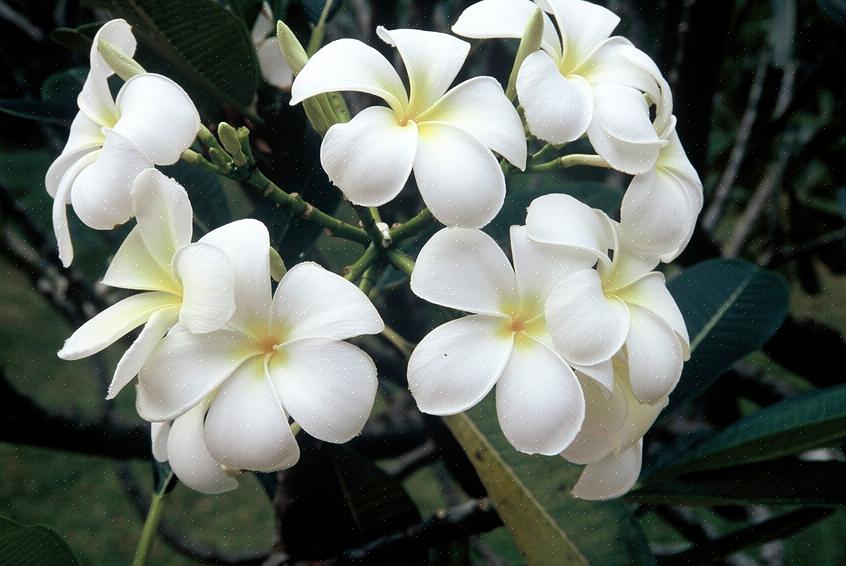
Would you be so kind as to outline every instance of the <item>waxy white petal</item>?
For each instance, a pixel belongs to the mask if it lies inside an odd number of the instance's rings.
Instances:
[[[243,219],[225,225],[206,234],[199,242],[215,246],[223,251],[229,259],[236,275],[235,282],[235,297],[236,309],[228,325],[246,332],[264,332],[267,328],[272,301],[270,284],[269,235],[265,224],[253,219]]]
[[[159,462],[165,462],[168,460],[167,453],[167,446],[168,438],[171,426],[171,423],[167,422],[154,422],[149,424],[151,425],[151,442],[152,453],[155,459]]]
[[[50,166],[45,176],[45,187],[48,193],[51,197],[55,198],[61,184],[71,169],[76,169],[76,173],[72,175],[74,179],[83,166],[78,164],[84,157],[91,154],[102,147],[102,139],[97,143],[93,143],[85,144],[73,149],[66,148],[53,162]],[[70,204],[69,193],[63,202]],[[89,159],[96,158],[97,154],[93,154]],[[70,184],[72,184],[72,179],[69,180]]]
[[[538,9],[537,5],[528,0],[482,0],[467,7],[461,14],[452,28],[453,33],[461,36],[480,39],[497,38],[510,38],[519,39],[523,37],[528,22]],[[557,59],[561,57],[561,50],[560,39],[553,23],[547,15],[543,14],[544,25],[542,43],[542,48]]]
[[[47,187],[49,192],[51,186],[51,182],[61,171],[62,175],[55,184],[54,201],[52,205],[51,216],[54,232],[57,242],[59,257],[64,267],[68,267],[71,263],[73,258],[73,250],[67,215],[67,205],[71,198],[73,185],[81,172],[99,157],[100,151],[85,148],[67,155],[66,160],[61,157],[54,162],[47,174]]]
[[[612,395],[615,388],[615,384],[613,364],[612,360],[608,360],[592,365],[584,365],[570,364],[579,377],[586,377],[601,386],[606,396]]]
[[[588,136],[592,145],[598,154],[616,169],[632,175],[644,173],[655,166],[663,143],[656,133],[651,121],[648,105],[642,93],[635,89],[606,83],[598,85],[594,88],[594,115],[588,130]]]
[[[463,311],[496,315],[502,313],[504,308],[510,305],[516,306],[517,296],[514,272],[505,254],[492,238],[481,231],[461,228],[447,228],[439,231],[425,244],[418,255],[410,283],[412,291],[418,296],[430,302]]]
[[[151,254],[143,238],[140,227],[136,225],[130,232],[114,256],[102,280],[103,284],[113,287],[136,290],[157,291],[165,291],[180,295],[180,287],[170,269],[170,265],[162,266]]]
[[[209,452],[218,462],[232,469],[268,472],[287,468],[294,465],[299,459],[299,448],[288,423],[287,417],[274,391],[266,371],[265,359],[257,357],[244,364],[221,385],[209,409],[205,423],[205,439]]]
[[[617,455],[611,454],[601,461],[587,465],[584,469],[572,492],[574,497],[587,500],[604,500],[618,497],[628,492],[635,484],[641,471],[642,455],[642,440],[637,444]]]
[[[102,126],[92,120],[84,112],[78,112],[71,125],[69,135],[61,156],[57,160],[57,161],[68,154],[83,148],[99,148],[103,143],[105,138],[102,130]],[[48,194],[54,195],[55,186],[51,192],[51,188],[48,184]],[[48,179],[50,175],[48,171]]]
[[[498,419],[506,438],[519,451],[530,454],[556,455],[571,443],[579,431],[585,416],[585,400],[578,380],[570,367],[544,346],[521,336],[513,348],[508,362],[496,386],[496,402]]]
[[[140,371],[155,348],[170,329],[178,321],[178,306],[171,306],[154,311],[146,322],[140,334],[124,354],[118,363],[106,396],[107,399],[113,399]]]
[[[281,90],[289,90],[292,84],[294,78],[293,73],[281,51],[275,36],[271,36],[256,43],[256,50],[260,69],[262,76],[267,83]]]
[[[627,303],[641,306],[661,318],[677,335],[682,344],[684,359],[690,359],[690,343],[687,328],[683,317],[674,299],[666,287],[664,275],[658,272],[651,272],[634,283],[620,290],[616,294]]]
[[[386,101],[396,113],[401,114],[408,105],[408,98],[402,80],[388,61],[378,51],[358,40],[345,38],[331,42],[319,50],[307,63],[295,79],[291,88],[291,105],[295,105],[305,99],[323,93],[341,91],[354,91],[368,93],[379,97]]]
[[[580,0],[537,0],[540,6],[553,14],[561,34],[564,46],[564,60],[566,65],[571,68],[586,59],[589,54],[603,41],[607,39],[619,23],[621,19],[606,8],[593,3]]]
[[[333,125],[327,132],[322,143],[320,154],[321,164],[329,177],[353,203],[365,206],[380,206],[392,200],[405,185],[411,172],[417,151],[418,129],[414,122],[410,121],[404,126],[399,125],[396,116],[390,109],[380,106],[374,106],[364,109],[348,122]]]
[[[673,329],[657,315],[646,309],[635,305],[630,305],[630,328],[626,343],[627,358],[629,369],[629,379],[634,396],[643,403],[655,403],[666,397],[675,387],[681,375],[683,364],[683,355],[680,342]]]
[[[454,80],[462,66],[470,49],[469,43],[449,34],[412,29],[399,29],[389,30],[379,25],[376,32],[380,39],[397,48],[403,61],[409,81],[410,89],[409,111],[415,113],[424,111],[437,101],[447,90]]]
[[[576,75],[566,77],[561,74],[556,63],[546,52],[538,51],[527,56],[519,71],[516,86],[519,101],[525,112],[526,121],[532,134],[541,139],[552,143],[559,144],[576,140],[586,132],[593,117],[594,110],[593,98],[590,85],[581,77]]]
[[[239,332],[219,331],[203,334],[193,334],[180,325],[175,325],[149,358],[139,374],[139,383],[136,407],[140,416],[146,420],[153,421],[171,420],[186,412],[212,392],[246,360],[259,354],[253,341]]]
[[[377,334],[384,330],[384,324],[378,312],[368,298],[358,287],[341,277],[312,262],[304,262],[296,265],[287,272],[277,288],[272,304],[272,324],[280,328],[287,342],[307,338],[329,338],[340,340],[367,334]]]
[[[614,387],[614,392],[609,398],[601,386],[597,383],[582,379],[581,382],[585,398],[586,410],[585,418],[581,430],[575,439],[560,455],[572,463],[583,465],[597,462],[603,459],[614,450],[617,434],[624,426],[628,413],[628,406],[627,402],[630,397],[619,387]]]
[[[201,402],[173,422],[168,436],[167,449],[170,465],[178,479],[187,486],[202,493],[218,494],[238,488],[238,480],[226,473],[221,465],[212,457],[207,448],[204,435],[204,419],[209,402]]]
[[[133,142],[156,165],[169,165],[175,163],[195,139],[200,126],[199,114],[190,98],[180,86],[170,79],[157,74],[145,73],[130,78],[123,86],[118,94],[116,101],[120,116],[113,129]]]
[[[224,252],[216,247],[198,242],[180,249],[173,258],[174,270],[182,284],[182,303],[179,313],[179,322],[192,333],[203,333],[213,331],[223,327],[235,311],[235,275],[232,264]]]
[[[138,174],[152,165],[149,159],[129,140],[113,130],[105,130],[106,138],[102,149],[95,161],[81,171],[74,182],[71,192],[71,199],[75,213],[88,226],[95,229],[108,230],[129,220],[133,215],[134,211],[130,192],[133,181]]]
[[[546,318],[550,333],[557,349],[565,359],[579,365],[591,365],[610,359],[622,346],[629,331],[629,316],[625,303],[614,297],[605,297],[598,273],[593,270],[583,270],[572,275],[561,281],[550,294],[546,306]]]
[[[476,77],[458,85],[449,91],[428,110],[417,118],[418,122],[435,121],[444,122],[463,129],[472,135],[493,151],[501,155],[521,170],[525,170],[527,155],[527,146],[522,122],[515,108],[505,95],[500,84],[491,77]]]
[[[170,270],[174,254],[180,249],[190,244],[193,230],[193,210],[185,189],[177,182],[152,167],[141,172],[133,181],[131,193],[137,224],[149,253],[163,269]]]
[[[529,238],[539,243],[565,246],[574,250],[582,250],[588,252],[601,259],[607,260],[607,250],[614,247],[614,236],[606,217],[600,212],[588,206],[570,195],[558,194],[550,194],[536,198],[529,206],[526,219],[527,233]]]
[[[99,52],[99,44],[100,40],[110,43],[130,57],[134,56],[136,41],[127,22],[121,19],[115,19],[105,23],[95,35],[90,51],[90,70],[82,89],[77,99],[78,106],[88,117],[102,126],[112,127],[117,119],[118,113],[107,80],[114,72]]]
[[[283,406],[293,419],[310,435],[323,441],[343,443],[360,433],[372,410],[377,388],[377,376],[376,367],[371,358],[359,348],[346,342],[326,339],[307,339],[285,344],[271,359],[269,366],[271,381]]]
[[[619,36],[614,36],[600,43],[581,64],[573,71],[593,85],[605,83],[629,87],[646,92],[652,100],[661,99],[661,92],[655,76],[640,66],[634,64],[627,56],[627,51],[634,48],[629,40]]]
[[[418,149],[413,169],[416,181],[424,202],[437,220],[446,225],[470,228],[479,228],[489,223],[501,209],[505,196],[505,180],[498,161],[485,145],[463,129],[444,123],[427,122],[419,125]]]
[[[57,355],[64,360],[77,360],[101,351],[134,329],[146,322],[154,312],[161,309],[178,305],[179,298],[168,293],[151,292],[134,295],[120,301],[104,310],[86,322],[69,337]]]
[[[420,410],[425,413],[437,415],[446,415],[459,413],[472,407],[484,398],[500,377],[511,354],[514,338],[503,330],[507,320],[481,315],[474,315],[451,321],[438,327],[428,334],[415,348],[408,362],[408,378],[409,388]]]

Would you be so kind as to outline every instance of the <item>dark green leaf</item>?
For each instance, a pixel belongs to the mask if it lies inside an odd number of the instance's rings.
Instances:
[[[704,506],[731,505],[800,505],[837,506],[846,504],[846,491],[843,487],[846,482],[846,462],[813,462],[794,460],[777,460],[699,473],[694,473],[649,485],[630,493],[626,496],[628,500],[641,503]]]
[[[73,109],[69,110],[63,105],[56,104],[40,100],[16,99],[0,99],[0,111],[15,116],[22,118],[69,126],[76,113]]]
[[[70,566],[79,564],[78,560],[65,541],[53,530],[45,526],[37,526],[31,527],[20,524],[4,516],[0,516],[0,566]]]
[[[88,68],[82,67],[76,67],[52,74],[42,83],[41,90],[41,96],[42,100],[53,103],[67,106],[76,112],[78,107],[76,103],[78,95],[81,91],[88,73]]]
[[[51,39],[57,43],[73,51],[87,54],[90,50],[94,36],[103,22],[96,22],[83,25],[76,28],[71,28],[61,27],[54,30],[50,35]]]
[[[501,433],[492,396],[467,413],[445,419],[469,457],[503,521],[530,564],[575,564],[587,562],[597,564],[649,564],[654,562],[643,533],[625,505],[618,501],[592,502],[574,499],[569,493],[581,473],[581,467],[570,464],[560,458],[525,455],[514,450]]]
[[[662,477],[694,470],[706,470],[777,458],[824,446],[832,446],[846,437],[846,384],[835,387],[815,391],[786,400],[756,412],[706,439],[684,453],[680,459],[666,466],[653,475]]]
[[[247,28],[251,30],[261,9],[262,4],[262,0],[228,0],[227,4],[232,12],[234,14],[242,20]]]
[[[113,16],[126,19],[133,27],[133,32],[143,47],[149,50],[163,68],[150,70],[159,70],[180,84],[198,104],[212,99],[229,104],[243,111],[251,104],[259,83],[259,75],[255,50],[244,23],[213,0],[182,0],[178,2],[163,0],[85,0],[88,6],[105,9]],[[150,65],[147,61],[139,57],[143,65]]]
[[[88,73],[88,68],[73,68],[50,75],[41,86],[41,100],[23,99],[0,99],[0,111],[23,118],[69,126],[78,111],[76,100]]]
[[[788,286],[781,276],[740,260],[713,259],[693,266],[669,282],[668,287],[683,314],[691,340],[692,358],[686,364],[679,384],[671,396],[667,414],[700,393],[734,363],[750,353],[759,349],[776,331],[787,315],[789,303]]]

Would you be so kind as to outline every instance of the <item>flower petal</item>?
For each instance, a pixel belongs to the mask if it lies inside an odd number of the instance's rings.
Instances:
[[[588,2],[580,0],[539,0],[538,4],[543,8],[553,14],[563,39],[565,65],[572,67],[581,63],[603,41],[609,37],[620,21],[619,17],[604,7]]]
[[[329,338],[340,340],[367,334],[377,334],[384,330],[384,324],[377,310],[363,292],[356,285],[312,262],[303,262],[290,269],[279,284],[273,300],[272,319],[274,325],[278,325],[288,341],[310,338]]]
[[[149,357],[139,375],[137,409],[140,416],[149,421],[171,420],[183,414],[207,396],[248,359],[258,354],[252,341],[239,332],[219,331],[203,334],[193,334],[177,323]]]
[[[628,492],[636,483],[641,470],[642,458],[642,440],[632,447],[617,455],[611,454],[601,461],[587,465],[584,469],[572,492],[574,497],[587,500],[605,500],[618,497]]]
[[[633,178],[623,198],[621,210],[621,225],[626,245],[638,253],[652,256],[673,255],[683,245],[695,222],[692,204],[685,188],[675,175],[658,169],[654,169]]]
[[[656,403],[667,396],[675,387],[681,375],[683,364],[683,355],[680,342],[672,328],[657,315],[642,307],[632,304],[629,307],[631,323],[628,336],[626,340],[626,348],[629,370],[629,379],[634,396],[643,403]]]
[[[527,24],[538,8],[536,4],[527,0],[482,0],[467,7],[461,14],[452,28],[453,33],[461,36],[478,39],[499,38],[512,38],[519,39],[523,37]],[[542,44],[543,49],[552,55],[560,58],[561,52],[560,39],[552,21],[547,15],[543,13],[544,29]]]
[[[246,363],[222,384],[210,406],[205,423],[205,438],[209,452],[217,461],[231,469],[269,472],[287,468],[295,464],[299,458],[299,448],[288,423],[287,417],[275,393],[267,372],[265,359],[257,357]]]
[[[572,463],[581,465],[594,463],[603,459],[614,450],[616,442],[616,435],[624,426],[628,412],[627,395],[618,387],[614,388],[614,393],[609,398],[598,383],[582,379],[581,382],[585,398],[586,411],[584,422],[581,429],[575,439],[560,455]]]
[[[179,313],[179,322],[193,333],[204,333],[220,329],[231,317],[235,310],[235,275],[232,264],[224,252],[218,248],[207,244],[198,242],[180,249],[174,257],[174,269],[181,282],[182,288],[182,303]]]
[[[464,130],[445,123],[428,122],[419,126],[418,147],[413,169],[421,196],[435,218],[445,225],[472,228],[479,228],[489,223],[501,209],[505,196],[505,182],[503,173],[496,158],[485,145]]]
[[[171,426],[171,423],[167,422],[152,422],[151,425],[151,447],[154,458],[159,462],[165,462],[168,460],[167,453],[167,446],[168,438]]]
[[[447,123],[465,130],[493,151],[501,155],[521,170],[525,170],[527,154],[527,146],[522,122],[515,108],[505,95],[500,84],[491,77],[476,77],[458,85],[450,90],[428,110],[417,118],[417,122],[438,121]]]
[[[193,210],[185,189],[177,182],[152,167],[141,172],[133,181],[131,194],[138,225],[147,248],[162,268],[169,271],[175,254],[178,250],[190,244],[193,230]]]
[[[655,63],[647,54],[631,45],[622,48],[621,52],[624,58],[643,74],[651,78],[658,90],[656,94],[653,87],[640,89],[649,94],[651,100],[656,106],[654,124],[656,131],[663,137],[665,132],[670,125],[673,109],[673,101],[670,86]]]
[[[454,80],[463,65],[470,48],[469,43],[449,34],[413,29],[397,29],[389,30],[382,26],[377,26],[377,36],[388,44],[397,48],[403,61],[409,81],[410,89],[409,111],[415,114],[424,111],[442,97]]]
[[[78,150],[84,148],[94,149],[102,146],[104,139],[104,135],[102,131],[102,126],[92,120],[84,112],[78,112],[70,127],[70,132],[61,157]],[[48,193],[54,194],[55,188],[52,190],[48,185]],[[48,171],[48,179],[50,174]]]
[[[504,319],[478,315],[473,315],[448,322],[434,329],[415,348],[408,362],[408,376],[409,388],[421,412],[437,415],[446,415],[459,413],[472,407],[484,398],[500,377],[511,354],[513,342],[512,334],[503,332]]]
[[[579,365],[593,365],[609,359],[619,351],[625,341],[629,328],[629,317],[625,303],[614,297],[605,297],[598,274],[593,270],[585,270],[576,273],[561,281],[550,294],[546,306],[546,318],[549,329],[556,347],[566,360]]]
[[[107,399],[114,399],[118,394],[140,371],[155,348],[178,319],[178,310],[176,306],[160,308],[152,313],[138,337],[126,351],[118,363],[106,396]]]
[[[302,340],[286,344],[269,362],[269,376],[283,406],[290,415],[309,435],[327,442],[343,443],[360,433],[372,410],[377,388],[377,371],[372,359],[359,348],[346,342],[320,338]]]
[[[80,173],[99,157],[100,151],[84,148],[76,152],[68,153],[66,161],[61,157],[54,162],[47,174],[47,189],[50,190],[52,180],[61,172],[61,176],[56,182],[55,186],[54,201],[52,205],[51,216],[55,236],[57,243],[59,257],[64,267],[68,267],[72,263],[73,257],[73,250],[67,215],[67,205],[71,198],[73,185]]]
[[[612,395],[614,390],[614,372],[612,359],[592,365],[582,365],[570,364],[580,379],[584,377],[588,378],[596,384],[601,386],[606,396]]]
[[[393,112],[385,107],[374,106],[365,109],[356,115],[350,122],[335,124],[327,132],[322,143],[320,154],[321,164],[329,177],[353,203],[365,206],[380,206],[392,200],[403,188],[411,172],[417,150],[418,131],[415,123],[411,120],[404,126],[399,125]]]
[[[67,339],[57,356],[65,360],[78,360],[103,350],[134,329],[146,322],[155,311],[169,307],[178,306],[178,298],[166,293],[152,292],[134,295],[120,301],[104,310],[86,322]]]
[[[686,361],[690,356],[690,341],[685,321],[675,301],[666,286],[664,275],[658,272],[651,272],[634,283],[616,292],[617,296],[627,303],[641,306],[661,318],[676,334],[682,343],[683,354]]]
[[[633,64],[627,53],[629,49],[637,51],[628,39],[618,36],[614,36],[605,40],[596,47],[590,54],[572,73],[580,75],[591,84],[596,85],[606,83],[630,87],[647,93],[652,100],[660,100],[662,94],[654,76],[640,66]]]
[[[588,137],[596,152],[616,169],[632,175],[644,173],[655,166],[663,142],[657,135],[650,119],[649,109],[643,94],[633,88],[604,83],[594,87],[594,115],[588,130]]]
[[[114,256],[101,283],[113,287],[146,291],[161,291],[170,292],[176,295],[181,294],[179,286],[170,270],[170,266],[164,267],[150,254],[142,235],[140,226],[136,225],[130,232]]]
[[[144,73],[130,78],[121,89],[115,101],[121,116],[113,129],[137,145],[151,161],[158,165],[169,165],[178,161],[181,155],[193,142],[200,127],[200,119],[196,108],[187,93],[171,79],[156,74]]]
[[[267,83],[281,90],[289,90],[292,84],[294,78],[293,73],[281,51],[275,36],[271,36],[257,43],[256,46],[257,55],[261,73]]]
[[[570,367],[543,345],[525,337],[520,337],[516,343],[509,360],[496,386],[496,401],[498,420],[506,438],[519,451],[529,454],[557,455],[573,441],[579,431],[585,416],[585,399],[578,380]]]
[[[291,105],[295,105],[310,97],[323,93],[339,91],[357,91],[374,95],[384,99],[397,114],[402,113],[408,104],[408,98],[402,80],[386,58],[373,48],[357,40],[345,38],[330,42],[312,56],[294,80],[291,90]]]
[[[99,143],[93,143],[85,144],[73,149],[66,148],[53,162],[50,166],[45,176],[45,187],[48,193],[51,197],[55,198],[61,183],[71,169],[77,167],[76,173],[73,178],[77,175],[79,170],[77,164],[81,160],[87,155],[91,154],[102,147],[102,139]],[[65,202],[70,203],[69,194]],[[100,154],[94,154],[94,158]]]
[[[269,249],[269,235],[265,224],[253,219],[243,219],[222,226],[206,234],[199,242],[217,247],[225,253],[231,262],[235,275],[235,299],[236,309],[229,322],[229,326],[248,332],[253,332],[259,329],[266,330],[272,302],[271,289]]]
[[[606,216],[601,212],[591,208],[572,196],[561,194],[549,194],[534,199],[528,208],[526,220],[528,238],[543,244],[551,244],[588,252],[601,259],[607,259],[607,250],[614,247],[614,236]]]
[[[529,239],[526,226],[511,226],[510,233],[512,254],[520,298],[524,303],[528,301],[542,307],[553,288],[563,279],[578,271],[591,268],[596,261],[596,256],[578,249],[539,243]]]
[[[587,130],[594,113],[591,87],[582,77],[575,75],[568,77],[562,76],[555,62],[546,52],[538,51],[527,56],[519,71],[516,86],[519,101],[525,112],[526,121],[532,134],[545,141],[557,144],[573,141],[582,136]]]
[[[495,315],[502,313],[505,308],[516,305],[517,298],[514,272],[505,254],[492,238],[481,231],[462,228],[445,228],[436,233],[423,247],[418,255],[410,283],[412,291],[418,296],[430,302],[463,311]]]
[[[82,222],[93,229],[108,230],[129,220],[133,215],[133,206],[130,194],[132,182],[139,173],[152,165],[148,158],[130,141],[113,130],[105,130],[106,138],[102,150],[93,163],[80,172],[73,184],[71,198],[74,210]]]
[[[209,453],[204,436],[204,419],[209,402],[201,402],[173,422],[167,441],[167,449],[170,465],[178,479],[187,486],[202,493],[218,494],[238,488],[238,481],[224,471],[223,467]]]
[[[90,51],[90,70],[82,89],[77,99],[78,107],[91,119],[103,127],[113,127],[118,117],[116,106],[111,94],[107,80],[114,72],[99,52],[99,40],[107,41],[129,56],[133,56],[136,46],[136,41],[128,23],[122,19],[114,19],[101,26],[93,39]]]

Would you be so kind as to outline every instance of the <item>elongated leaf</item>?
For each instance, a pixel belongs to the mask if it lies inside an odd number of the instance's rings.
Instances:
[[[63,125],[69,125],[75,114],[73,109],[70,110],[65,106],[41,100],[23,99],[0,99],[0,111],[13,116],[39,121]]]
[[[778,460],[727,468],[719,471],[699,472],[660,482],[629,493],[626,498],[631,501],[643,503],[704,506],[732,505],[795,505],[838,506],[846,504],[846,462],[813,462],[794,460]]]
[[[144,47],[154,54],[159,62],[165,64],[161,71],[177,81],[197,103],[213,98],[242,110],[251,104],[259,83],[259,75],[255,51],[244,23],[213,0],[181,0],[177,2],[166,0],[85,0],[88,6],[105,9],[113,16],[126,19],[133,27],[133,32]],[[142,63],[148,64],[140,57]]]
[[[748,354],[761,348],[780,326],[788,312],[789,296],[787,284],[781,276],[740,260],[713,259],[693,266],[669,282],[668,287],[683,314],[691,339],[692,358],[686,363],[679,385],[670,397],[670,406],[663,414],[668,414],[700,393],[733,364]]]
[[[65,541],[53,530],[44,526],[26,526],[0,515],[0,566],[40,566],[48,564],[52,566],[75,566],[79,564],[78,560]]]
[[[642,532],[626,507],[619,501],[589,502],[575,499],[569,494],[582,469],[557,457],[530,456],[516,452],[500,432],[493,398],[489,398],[468,413],[444,418],[469,457],[502,519],[529,564],[648,564],[654,561]]]
[[[846,437],[846,384],[827,389],[816,391],[789,399],[756,412],[701,442],[685,453],[681,459],[658,471],[653,475],[662,477],[687,471],[712,469],[777,458],[824,446],[832,446]]]

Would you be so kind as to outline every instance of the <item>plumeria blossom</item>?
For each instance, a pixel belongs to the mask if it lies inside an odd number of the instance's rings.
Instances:
[[[270,6],[267,2],[263,2],[251,32],[251,37],[256,50],[261,74],[267,83],[281,90],[289,90],[293,81],[293,73],[281,51],[276,38],[276,23]]]
[[[540,197],[531,203],[527,216],[527,234],[534,241],[593,254],[597,262],[597,270],[582,270],[563,278],[550,293],[545,306],[546,320],[555,346],[565,358],[576,364],[592,365],[608,361],[620,352],[628,362],[628,378],[633,394],[640,402],[654,404],[668,395],[678,382],[684,361],[690,356],[689,338],[682,315],[666,287],[663,274],[651,270],[658,264],[658,258],[636,254],[628,247],[624,232],[602,212],[591,208],[568,195],[554,194]]]
[[[624,196],[621,209],[621,227],[626,234],[629,247],[638,254],[657,256],[664,262],[670,262],[680,254],[690,240],[703,205],[703,186],[698,174],[688,159],[675,130],[676,121],[674,116],[660,136],[668,142],[660,153],[655,167],[649,171],[633,178]]]
[[[407,73],[410,87],[408,92],[400,77],[388,61],[376,50],[357,40],[341,39],[326,45],[310,59],[293,83],[291,104],[295,104],[317,94],[336,91],[358,91],[374,95],[385,101],[389,107],[373,106],[362,111],[349,122],[335,125],[328,130],[321,146],[321,162],[329,177],[354,204],[376,206],[387,203],[401,191],[412,171],[423,199],[435,217],[444,224],[472,228],[484,226],[498,213],[504,201],[505,189],[504,175],[492,152],[496,152],[520,169],[525,169],[527,148],[521,120],[497,81],[490,77],[475,77],[448,90],[463,64],[469,51],[469,43],[446,34],[408,29],[389,30],[379,27],[378,34],[381,39],[398,49]]]
[[[159,342],[176,323],[193,332],[202,333],[218,329],[225,324],[235,310],[234,294],[235,280],[232,264],[223,251],[202,241],[192,244],[192,208],[185,191],[178,183],[153,168],[141,172],[134,181],[131,192],[137,223],[117,252],[104,277],[103,283],[112,287],[143,291],[120,301],[89,320],[68,338],[58,355],[61,359],[76,360],[100,352],[139,326],[145,327],[118,363],[108,393],[108,399],[114,398],[137,374]]]
[[[72,262],[73,254],[66,209],[67,204],[71,204],[80,220],[91,228],[107,230],[125,222],[134,215],[130,190],[135,175],[151,166],[174,164],[195,139],[200,124],[199,115],[188,95],[170,79],[157,74],[143,73],[130,78],[121,88],[116,99],[112,97],[107,79],[114,73],[97,49],[101,41],[107,41],[131,57],[137,44],[129,25],[123,20],[117,19],[104,24],[95,36],[90,54],[90,70],[78,99],[79,112],[72,123],[69,139],[63,151],[48,170],[45,181],[47,191],[54,199],[52,218],[61,260],[66,267]]]
[[[528,239],[525,227],[511,228],[511,241],[514,269],[493,238],[476,229],[446,228],[437,233],[425,244],[418,257],[411,281],[412,292],[429,302],[472,313],[437,327],[420,342],[411,355],[408,366],[409,387],[421,412],[438,415],[449,415],[465,411],[481,401],[495,385],[498,420],[507,439],[518,450],[525,453],[558,454],[573,441],[584,420],[585,403],[579,379],[570,364],[555,351],[547,332],[544,310],[548,295],[560,280],[580,271],[590,271],[596,258],[582,251],[533,243]],[[596,373],[579,366],[580,373]],[[613,387],[610,381],[601,385],[607,389]]]
[[[237,487],[232,470],[272,471],[290,467],[299,459],[299,449],[288,421],[289,416],[313,437],[330,442],[345,442],[360,432],[372,409],[377,387],[376,368],[365,352],[343,340],[358,335],[380,333],[385,326],[373,305],[355,285],[311,262],[300,263],[286,273],[272,296],[268,248],[269,236],[263,223],[246,219],[220,228],[202,239],[225,250],[235,268],[235,311],[225,328],[205,334],[192,333],[182,324],[175,325],[146,363],[139,376],[137,407],[140,416],[152,422],[171,422],[165,449],[177,477],[195,490],[214,494]]]
[[[581,430],[574,441],[561,455],[570,462],[586,466],[573,489],[573,495],[582,499],[603,500],[621,496],[630,490],[637,480],[641,470],[643,443],[642,439],[668,401],[665,397],[651,404],[641,403],[633,394],[626,378],[628,371],[623,361],[618,360],[614,363],[616,376],[613,396],[608,397],[602,389],[589,382],[583,382],[586,404],[586,416]]]
[[[664,144],[650,120],[649,102],[656,104],[658,131],[663,130],[667,119],[665,108],[670,92],[653,62],[626,39],[618,36],[610,37],[620,18],[603,7],[579,0],[483,0],[466,8],[452,28],[456,34],[474,38],[521,38],[529,20],[539,7],[553,16],[557,29],[550,18],[544,13],[544,31],[540,50],[527,56],[519,70],[516,86],[518,97],[531,133],[544,141],[559,144],[576,140],[586,133],[597,153],[616,169],[632,174],[644,173],[653,167]]]

